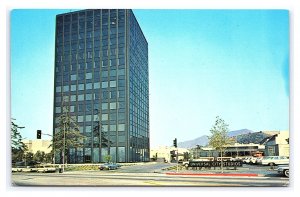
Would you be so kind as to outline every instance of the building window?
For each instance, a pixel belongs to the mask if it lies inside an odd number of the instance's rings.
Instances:
[[[119,135],[118,138],[118,142],[120,143],[124,143],[125,141],[125,136],[124,135],[122,136]]]
[[[61,102],[61,97],[56,97],[55,101],[57,102]]]
[[[83,116],[78,116],[78,122],[83,122]]]
[[[86,94],[86,100],[92,100],[92,94]]]
[[[83,112],[84,110],[84,105],[82,104],[78,104],[78,112]]]
[[[108,71],[102,71],[101,76],[104,77],[108,77]]]
[[[65,86],[63,86],[63,92],[65,92],[69,91],[69,86],[67,85]]]
[[[107,132],[108,130],[108,125],[103,125],[102,127],[102,131]]]
[[[108,82],[106,81],[107,82],[102,82],[102,88],[107,88],[108,86]]]
[[[125,75],[125,69],[119,69],[118,71],[118,75],[121,76]]]
[[[92,83],[87,83],[86,86],[87,91],[88,89],[92,89]]]
[[[110,131],[113,131],[111,132],[116,131],[116,125],[110,125]]]
[[[94,89],[96,89],[100,88],[100,82],[96,82],[98,83],[94,83]]]
[[[125,131],[125,124],[118,124],[118,131]]]
[[[119,162],[125,162],[125,147],[118,147],[118,158],[119,156],[118,161]],[[125,140],[124,141],[125,143]]]
[[[77,80],[77,76],[78,75],[75,74],[71,75],[71,81]]]
[[[76,100],[76,95],[71,95],[71,102],[77,101]]]
[[[86,79],[92,79],[92,73],[86,73]]]
[[[269,156],[275,156],[275,147],[268,147],[268,150]]]
[[[118,90],[118,97],[120,98],[124,98],[125,96],[125,91],[124,90],[120,90],[119,92]]]
[[[110,94],[110,98],[112,99],[116,99],[117,97],[117,91],[111,91]]]
[[[108,92],[107,91],[103,91],[102,94],[102,98],[104,99],[108,99]]]
[[[116,102],[112,102],[111,104],[110,102],[110,109],[116,109]]]
[[[84,96],[85,95],[81,94],[79,95],[78,96],[78,101],[83,101],[84,100]]]
[[[125,113],[119,112],[118,115],[118,119],[121,120],[125,120]]]
[[[84,90],[84,84],[78,84],[78,90]]]
[[[61,113],[61,107],[55,107],[55,112],[57,113]]]
[[[110,87],[116,87],[116,81],[110,81]]]
[[[108,114],[102,114],[102,119],[101,117],[102,121],[104,121],[108,120]]]
[[[102,103],[102,110],[107,110],[108,108],[108,103]]]
[[[76,85],[71,85],[71,91],[76,91]]]
[[[89,132],[87,133],[91,132],[91,126],[86,126],[85,130],[86,128],[85,132]]]
[[[65,102],[69,102],[69,96],[63,96],[63,101]]]

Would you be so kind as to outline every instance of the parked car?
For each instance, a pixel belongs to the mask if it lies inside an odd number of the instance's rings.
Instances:
[[[249,157],[247,157],[243,159],[243,163],[250,164],[251,160],[253,157],[251,156]]]
[[[116,168],[120,168],[121,166],[121,164],[117,163],[114,164],[118,167]]]
[[[39,167],[38,165],[37,172],[44,172],[42,173],[49,172],[56,172],[57,169],[52,165],[40,165]]]
[[[289,166],[287,165],[282,165],[278,166],[278,170],[277,168],[278,173],[283,175],[287,177],[289,177]]]
[[[21,168],[21,171],[24,172],[37,172],[37,168],[33,166],[26,166],[25,168]]]
[[[261,159],[262,161],[263,157],[258,157],[256,160],[256,164],[261,164]]]
[[[285,156],[266,156],[261,160],[261,164],[264,165],[274,166],[275,165],[288,165],[289,163],[289,158]]]
[[[253,164],[258,164],[256,162],[258,158],[259,157],[253,157],[250,159],[250,163]]]
[[[118,166],[116,164],[112,163],[103,163],[105,164],[101,164],[99,167],[100,170],[114,170],[118,168]]]

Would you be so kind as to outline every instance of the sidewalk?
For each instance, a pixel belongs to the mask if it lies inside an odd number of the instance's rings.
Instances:
[[[190,176],[205,176],[230,177],[230,176],[237,177],[262,177],[272,175],[277,175],[277,171],[275,170],[272,171],[259,169],[239,168],[235,169],[237,170],[231,169],[224,169],[222,174],[222,172],[220,168],[212,169],[200,169],[202,170],[196,169],[188,169],[190,170],[184,169],[179,169],[179,170],[172,168],[174,169],[166,169],[159,172],[167,175],[171,175]]]

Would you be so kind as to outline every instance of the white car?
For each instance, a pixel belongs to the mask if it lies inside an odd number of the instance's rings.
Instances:
[[[49,172],[56,172],[56,168],[54,166],[50,165],[42,165],[37,168],[37,172],[44,172],[42,173]]]
[[[288,165],[289,163],[289,158],[285,156],[266,156],[261,160],[261,164],[264,165],[274,166],[275,165]]]
[[[243,161],[243,163],[250,164],[251,160],[253,157],[252,156],[250,157],[246,157]]]
[[[264,157],[258,157],[256,160],[256,164],[260,164],[261,166],[261,162],[263,158]]]
[[[257,164],[257,161],[258,157],[253,157],[250,159],[250,163],[253,164]]]

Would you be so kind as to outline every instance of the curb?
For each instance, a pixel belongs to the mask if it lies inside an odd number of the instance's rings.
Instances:
[[[231,176],[247,177],[251,176],[249,177],[255,177],[259,176],[259,174],[249,173],[245,174],[239,173],[226,174],[222,173],[218,174],[200,173],[180,173],[172,172],[168,172],[164,174],[169,175],[179,175],[196,176],[228,176],[226,177]]]

